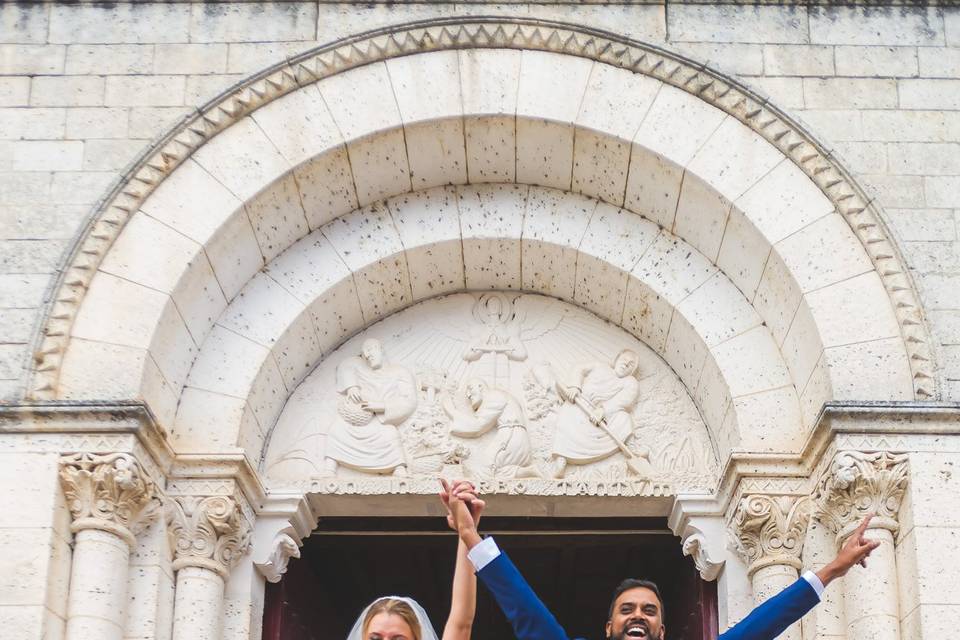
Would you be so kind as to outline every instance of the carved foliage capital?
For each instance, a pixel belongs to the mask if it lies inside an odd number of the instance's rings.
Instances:
[[[749,563],[748,572],[750,576],[762,567],[779,564],[789,565],[799,569],[801,565],[800,555],[802,551],[811,511],[808,497],[760,495],[744,495],[739,504],[733,518],[734,531],[739,549]]]
[[[109,531],[119,536],[133,547],[138,529],[156,513],[157,493],[155,484],[135,458],[125,453],[98,454],[88,453],[79,453],[61,457],[60,480],[72,518],[71,530],[75,532],[85,529],[99,529]]]
[[[882,452],[841,451],[836,454],[829,470],[819,481],[816,496],[819,511],[818,518],[834,531],[842,541],[870,512],[875,514],[870,528],[884,528],[896,533],[899,526],[898,515],[908,481],[907,455]]]
[[[235,498],[224,496],[195,497],[191,496],[177,496],[167,502],[166,515],[169,539],[174,556],[173,569],[178,570],[189,565],[213,570],[226,580],[231,568],[250,547],[251,529]]]

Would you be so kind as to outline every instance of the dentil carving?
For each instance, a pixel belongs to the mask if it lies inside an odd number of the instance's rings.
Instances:
[[[146,523],[156,512],[156,486],[133,456],[124,453],[104,454],[80,453],[61,457],[60,480],[73,520],[70,528],[74,532],[91,528],[106,530],[116,534],[133,546],[139,527]]]
[[[869,453],[854,451],[843,451],[836,454],[828,472],[819,481],[816,496],[819,510],[817,517],[835,532],[839,540],[843,540],[867,514],[875,513],[870,528],[884,528],[896,533],[899,527],[897,518],[908,481],[907,455],[882,451]]]
[[[241,556],[249,550],[251,529],[239,506],[234,498],[225,496],[194,497],[190,496],[179,496],[166,501],[166,514],[169,540],[174,556],[173,569],[178,570],[183,567],[194,566],[210,569],[226,579],[231,568]]]
[[[750,576],[759,569],[771,565],[785,564],[799,569],[802,565],[800,560],[811,511],[808,497],[756,495],[742,497],[734,516],[733,522],[739,549],[749,563],[748,572]]]
[[[406,459],[397,426],[412,415],[417,406],[418,386],[412,371],[403,366],[386,362],[381,341],[367,338],[362,344],[360,356],[348,358],[337,367],[337,390],[341,395],[328,436],[325,469],[328,475],[334,475],[339,464],[367,472],[406,475]]]
[[[295,539],[287,533],[278,533],[274,540],[271,554],[267,561],[254,564],[268,582],[275,583],[279,582],[286,571],[291,558],[300,558],[300,548]]]

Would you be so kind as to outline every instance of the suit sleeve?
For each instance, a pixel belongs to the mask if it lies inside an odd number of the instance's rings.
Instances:
[[[819,601],[818,593],[808,581],[802,578],[758,606],[744,619],[720,636],[720,640],[772,640],[813,608]]]
[[[477,575],[493,595],[501,609],[512,625],[517,640],[568,640],[565,631],[531,588],[515,566],[505,553],[501,552],[497,557],[479,571]]]

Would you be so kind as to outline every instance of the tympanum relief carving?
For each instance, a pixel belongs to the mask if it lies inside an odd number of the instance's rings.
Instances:
[[[381,476],[433,479],[437,474],[463,475],[483,481],[522,480],[526,493],[535,493],[559,482],[605,482],[647,480],[685,490],[711,489],[717,473],[716,453],[699,413],[678,377],[654,352],[626,332],[573,305],[539,295],[491,292],[480,294],[456,294],[423,302],[381,321],[332,352],[292,394],[276,426],[262,464],[271,485],[277,487],[345,480],[362,484]]]

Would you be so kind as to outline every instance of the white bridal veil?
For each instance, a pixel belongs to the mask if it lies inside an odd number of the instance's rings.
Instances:
[[[394,599],[401,600],[410,605],[416,614],[420,625],[421,633],[421,640],[438,640],[438,637],[431,623],[425,610],[414,600],[410,598],[401,596],[385,596],[375,600],[368,605],[360,614],[348,635],[346,640],[365,640],[362,636],[362,625],[367,613],[372,606],[378,602],[385,599]]]

